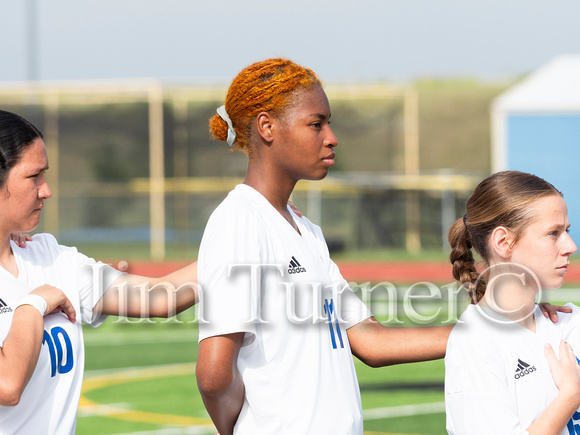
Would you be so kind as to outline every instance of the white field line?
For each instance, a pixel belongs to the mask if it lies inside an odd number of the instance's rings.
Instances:
[[[85,371],[84,379],[88,380],[92,380],[95,378],[101,378],[113,380],[116,379],[135,379],[177,375],[186,375],[190,374],[193,376],[195,372],[195,362],[189,363],[181,363],[139,367],[130,367],[118,369],[92,370]]]
[[[77,413],[78,417],[105,416],[114,414],[118,414],[120,409],[130,410],[129,404],[125,403],[117,403],[115,404],[109,404],[89,405],[79,406]]]
[[[152,333],[134,332],[108,332],[104,333],[94,332],[84,334],[85,346],[120,346],[130,344],[148,344],[163,343],[196,342],[198,338],[197,330],[190,330],[162,331],[156,331]]]
[[[161,429],[149,431],[131,432],[132,433],[116,434],[117,435],[206,435],[210,434],[212,435],[216,433],[215,429],[213,430],[206,429],[199,427],[189,427],[185,428],[173,428]]]
[[[122,369],[100,370],[89,371],[85,372],[85,378],[88,380],[99,378],[112,380],[119,379],[141,379],[153,378],[165,375],[193,375],[195,372],[195,363],[187,363],[185,364],[175,364],[145,367],[134,367]],[[438,413],[445,412],[445,406],[444,402],[436,402],[432,403],[418,404],[368,409],[363,410],[363,416],[364,420],[368,420],[408,416]],[[109,404],[95,407],[86,407],[86,413],[92,413],[105,415],[112,406],[121,408],[126,407],[126,404],[115,405]]]
[[[435,403],[416,404],[370,409],[363,410],[363,420],[374,420],[378,419],[398,417],[419,415],[441,413],[445,412],[445,402],[433,402]]]

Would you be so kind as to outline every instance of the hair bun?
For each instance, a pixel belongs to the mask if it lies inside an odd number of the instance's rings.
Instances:
[[[228,126],[226,122],[220,116],[216,114],[209,120],[209,128],[212,135],[217,139],[221,141],[227,141],[228,131]]]

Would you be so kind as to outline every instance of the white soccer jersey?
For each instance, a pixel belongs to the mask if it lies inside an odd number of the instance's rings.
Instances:
[[[262,195],[247,185],[238,185],[212,215],[206,227],[198,258],[198,278],[202,295],[200,301],[200,340],[216,335],[245,332],[245,339],[238,358],[238,367],[245,385],[245,399],[234,432],[238,434],[300,434],[313,433],[342,434],[363,434],[362,413],[359,390],[346,329],[371,316],[369,312],[348,286],[331,260],[320,228],[304,218],[293,217],[300,230],[299,235]]]
[[[0,407],[0,434],[74,434],[84,368],[84,348],[81,321],[73,325],[63,313],[44,316],[44,338],[37,365],[32,377],[23,393],[19,404],[13,407]],[[76,311],[78,319],[95,327],[105,320],[105,316],[94,318],[92,309],[104,292],[121,273],[106,265],[98,264],[102,269],[102,275],[94,273],[95,261],[77,252],[75,248],[60,246],[53,236],[47,234],[33,235],[33,241],[28,243],[25,249],[11,243],[20,275],[16,278],[0,267],[0,341],[4,341],[11,325],[14,309],[22,297],[41,285],[50,284],[62,290],[70,300]]]
[[[491,434],[527,434],[526,429],[542,413],[558,394],[544,352],[544,343],[550,343],[557,355],[561,338],[571,343],[574,349],[580,349],[578,329],[580,314],[577,307],[573,306],[574,314],[558,313],[559,321],[555,324],[545,318],[537,305],[534,311],[536,334],[515,323],[507,323],[507,319],[496,316],[491,320],[488,310],[481,311],[481,307],[470,305],[462,315],[459,322],[453,329],[448,342],[445,360],[445,396],[447,419],[447,429],[450,434],[486,435]],[[575,426],[580,424],[580,414],[576,413],[561,434],[576,434]]]

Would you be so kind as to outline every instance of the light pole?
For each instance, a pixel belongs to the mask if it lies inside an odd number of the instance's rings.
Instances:
[[[27,39],[26,37],[27,45],[27,80],[32,83],[38,80],[38,21],[37,0],[28,0],[26,13],[27,17]]]

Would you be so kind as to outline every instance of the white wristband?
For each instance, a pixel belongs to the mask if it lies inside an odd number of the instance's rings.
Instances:
[[[47,303],[45,299],[39,295],[33,294],[29,294],[22,298],[16,307],[17,308],[23,305],[30,305],[37,309],[44,318],[44,316],[48,307]]]

